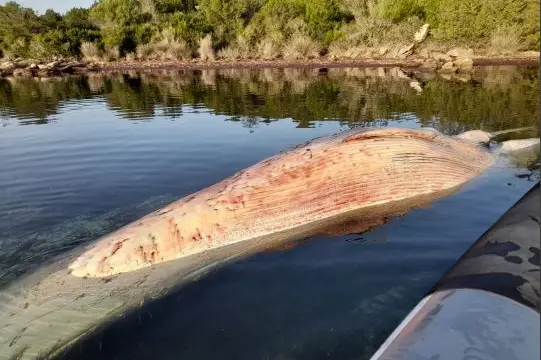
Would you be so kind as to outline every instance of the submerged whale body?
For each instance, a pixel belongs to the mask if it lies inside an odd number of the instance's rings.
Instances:
[[[265,160],[214,185],[177,201],[143,218],[128,225],[96,242],[70,265],[71,274],[81,277],[103,277],[131,271],[239,242],[247,241],[279,232],[290,231],[300,228],[321,227],[321,222],[343,216],[351,212],[452,189],[470,180],[492,164],[493,156],[469,139],[447,137],[432,129],[417,130],[393,128],[384,129],[353,130],[317,139]]]
[[[337,235],[362,232],[385,221],[449,195],[489,167],[496,160],[476,132],[463,138],[445,136],[432,129],[417,130],[385,128],[381,129],[356,129],[317,139],[262,161],[212,186],[179,200],[87,245],[61,255],[35,271],[0,289],[0,359],[42,359],[61,355],[114,322],[153,301],[179,289],[212,269],[266,248],[287,244],[319,234]]]

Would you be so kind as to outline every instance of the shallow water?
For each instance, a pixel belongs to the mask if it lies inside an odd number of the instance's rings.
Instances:
[[[0,285],[9,283],[54,256],[111,231],[175,199],[212,184],[237,171],[293,145],[355,126],[434,127],[449,135],[470,129],[498,130],[539,124],[539,69],[497,67],[477,69],[472,79],[418,78],[423,91],[419,93],[397,69],[263,70],[132,73],[50,80],[0,80],[0,272]],[[67,358],[142,359],[156,358],[315,359],[324,358],[367,359],[413,306],[472,243],[532,185],[539,174],[524,168],[501,164],[450,197],[413,212],[362,236],[318,237],[293,248],[261,253],[222,268],[77,347]]]

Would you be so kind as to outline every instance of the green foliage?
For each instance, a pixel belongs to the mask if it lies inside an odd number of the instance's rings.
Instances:
[[[260,0],[199,0],[200,11],[204,14],[205,21],[213,30],[216,46],[222,47],[236,39],[250,20],[255,12],[260,8]]]
[[[265,18],[271,18],[276,20],[280,23],[284,23],[291,19],[303,16],[305,12],[305,3],[301,0],[267,0],[261,10],[260,15]]]
[[[280,40],[285,40],[297,33],[306,34],[321,42],[328,43],[340,36],[337,31],[343,24],[353,20],[353,15],[340,9],[338,1],[334,0],[313,0],[309,1],[301,0],[267,0],[259,13],[255,15],[252,27],[248,29],[248,36],[253,39],[257,40],[277,33],[282,35]]]
[[[383,0],[378,3],[376,8],[376,12],[377,16],[383,19],[391,20],[396,23],[413,16],[424,17],[424,9],[417,0],[402,0],[398,1],[394,0]],[[456,2],[463,1],[459,0]]]
[[[30,9],[23,8],[15,3],[9,3],[4,6],[0,6],[0,51],[12,56],[40,58],[49,58],[53,56],[78,56],[81,42],[88,41],[97,41],[100,37],[99,31],[88,19],[88,9],[72,9],[63,16],[49,9],[43,15],[38,16]]]
[[[41,19],[44,25],[45,26],[49,28],[57,28],[61,26],[62,22],[62,16],[58,13],[51,9],[48,9],[41,17]]]
[[[274,41],[281,42],[290,37],[295,30],[299,31],[299,28],[294,29],[292,25],[301,21],[304,23],[303,19],[305,12],[305,7],[302,0],[267,0],[259,12],[255,14],[251,22],[247,27],[244,34],[254,43],[258,42],[264,38],[269,38]]]
[[[143,20],[140,0],[102,0],[97,2],[90,12],[91,20],[101,27],[123,26],[123,27],[139,23]]]
[[[540,49],[540,1],[538,0],[527,0],[527,4],[522,17],[522,25],[524,42],[525,48],[539,51]]]
[[[327,44],[335,38],[334,31],[338,29],[345,22],[352,20],[352,16],[340,10],[337,1],[333,0],[313,0],[306,3],[304,18],[308,26],[309,34],[315,39],[320,40],[326,40]]]
[[[46,27],[41,20],[32,9],[22,7],[14,2],[7,2],[4,6],[0,6],[0,48],[2,53],[14,56],[27,56],[28,50],[28,46],[33,34],[44,32]]]
[[[89,18],[90,12],[88,9],[80,8],[74,8],[65,13],[63,17],[63,21],[66,27],[70,28],[89,29],[97,29],[92,23]]]
[[[195,0],[181,0],[183,1],[175,0],[154,0],[154,6],[157,12],[163,14],[170,14],[180,12],[191,12],[195,10],[196,2]]]
[[[145,44],[149,43],[156,32],[156,28],[157,27],[152,24],[148,23],[146,23],[135,26],[134,31],[134,43],[137,45]]]
[[[197,42],[207,33],[211,33],[212,28],[206,21],[203,14],[199,12],[186,13],[178,12],[173,14],[172,14],[167,18],[166,23],[173,32],[175,38],[184,41],[193,47],[196,46]]]
[[[498,53],[498,48],[511,53],[512,49],[539,50],[540,36],[539,16],[540,6],[539,0],[240,0],[98,0],[88,9],[76,7],[61,15],[51,9],[41,15],[12,1],[0,6],[0,56],[23,57],[80,56],[80,45],[85,42],[93,43],[102,51],[118,48],[122,55],[132,52],[140,45],[156,44],[162,41],[163,30],[170,32],[172,37],[166,41],[182,43],[191,51],[195,51],[201,39],[211,34],[213,50],[238,50],[241,57],[274,57],[268,54],[279,54],[295,37],[308,43],[308,36],[319,47],[332,47],[346,51],[348,47],[368,47],[408,42],[422,23],[430,23],[430,37],[435,44],[462,45],[484,48]]]
[[[518,24],[524,24],[524,18],[527,0],[463,0],[459,1],[453,0],[427,0],[423,7],[426,18],[429,23],[433,24],[434,30],[433,34],[436,39],[460,41],[470,45],[474,45],[485,42],[498,27],[508,27]]]
[[[70,56],[70,49],[69,42],[62,31],[58,30],[51,30],[45,33],[34,35],[30,43],[28,55],[32,58],[42,59],[46,59],[52,56]]]
[[[102,40],[102,44],[105,49],[117,47],[120,51],[121,55],[131,52],[135,50],[137,45],[135,41],[135,32],[133,27],[124,27],[116,25],[105,28],[101,30]]]

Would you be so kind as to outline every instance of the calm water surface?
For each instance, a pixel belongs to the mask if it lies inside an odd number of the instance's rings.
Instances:
[[[284,149],[313,138],[357,126],[434,127],[448,135],[471,129],[498,130],[522,126],[537,126],[539,115],[539,69],[495,67],[478,69],[471,79],[420,78],[421,93],[395,69],[263,70],[191,71],[117,74],[50,80],[0,80],[0,285],[8,283],[56,255],[113,230],[176,199],[207,186]],[[497,167],[468,185],[457,194],[392,221],[370,233],[359,236],[319,237],[293,248],[260,253],[215,272],[77,347],[67,358],[140,359],[368,359],[398,323],[466,249],[538,179],[534,164]]]

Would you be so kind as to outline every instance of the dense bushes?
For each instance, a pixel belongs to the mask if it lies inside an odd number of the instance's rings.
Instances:
[[[529,49],[539,47],[539,0],[532,0],[446,0],[427,0],[423,8],[427,20],[434,25],[434,38],[442,40],[451,40],[465,42],[474,46],[485,43],[488,38],[499,28],[514,28],[518,35],[526,41],[537,33],[537,46],[535,40],[528,44]]]
[[[50,10],[41,15],[14,2],[9,2],[0,7],[0,52],[4,57],[43,58],[59,57],[116,58],[120,56],[150,59],[185,59],[199,55],[211,60],[215,54],[222,58],[274,58],[278,57],[297,58],[309,57],[325,48],[332,49],[334,53],[385,45],[392,45],[411,41],[413,33],[420,24],[427,22],[431,25],[431,38],[433,43],[470,46],[489,50],[494,53],[509,53],[516,50],[539,50],[539,0],[279,0],[98,0],[89,9],[75,8],[62,15]]]
[[[100,31],[89,19],[87,9],[76,8],[69,11],[63,16],[51,10],[40,16],[30,9],[24,8],[14,2],[10,2],[0,8],[0,51],[4,56],[17,57],[46,58],[54,56],[79,56],[81,44],[86,41],[91,42],[99,41],[101,37]]]

